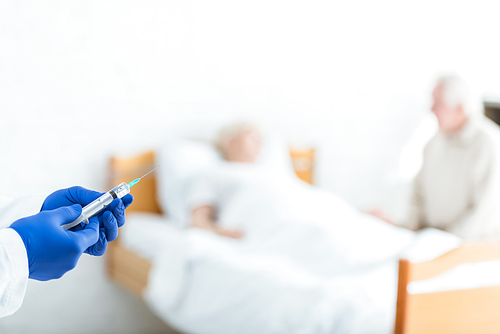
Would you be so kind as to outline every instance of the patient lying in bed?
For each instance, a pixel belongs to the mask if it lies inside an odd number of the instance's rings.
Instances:
[[[355,209],[333,194],[311,186],[301,181],[293,175],[272,170],[258,161],[261,148],[262,136],[257,126],[245,123],[233,125],[222,130],[218,143],[225,161],[193,181],[187,196],[187,208],[191,209],[190,226],[208,230],[225,237],[243,240],[245,247],[253,248],[257,247],[264,252],[286,258],[306,271],[330,275],[349,270],[355,267],[369,265],[386,257],[380,254],[393,253],[399,249],[411,238],[411,233],[405,233]],[[388,244],[382,240],[394,240]],[[334,254],[335,261],[331,261]],[[373,257],[369,254],[378,254]]]
[[[218,146],[225,161],[233,164],[250,165],[256,162],[261,151],[262,139],[262,135],[260,129],[256,125],[249,123],[239,123],[228,126],[219,133]],[[225,228],[221,227],[217,224],[217,207],[221,205],[217,200],[224,200],[224,194],[216,194],[214,189],[210,189],[207,180],[202,179],[197,181],[192,191],[191,205],[195,204],[196,206],[192,207],[191,220],[191,226],[206,229],[214,232],[222,236],[238,239],[243,236],[243,232],[238,229]],[[223,192],[228,189],[218,189]],[[213,187],[215,182],[211,182]]]

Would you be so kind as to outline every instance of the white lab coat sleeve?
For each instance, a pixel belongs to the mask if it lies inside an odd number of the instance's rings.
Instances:
[[[24,244],[20,236],[12,229],[9,228],[0,230],[0,317],[11,315],[20,308],[25,294],[29,273],[27,255]]]
[[[35,214],[39,212],[43,203],[45,196],[29,196],[13,200],[9,200],[4,198],[0,198],[0,298],[0,317],[11,315],[20,308],[25,294],[29,272],[27,254],[23,241],[16,231],[7,227],[17,219]]]

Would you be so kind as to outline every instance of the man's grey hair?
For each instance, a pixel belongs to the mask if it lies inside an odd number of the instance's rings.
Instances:
[[[254,131],[263,136],[263,130],[262,126],[255,122],[247,121],[241,121],[227,125],[220,130],[215,142],[216,147],[221,150],[225,147],[226,143],[233,139],[241,133],[247,131]]]
[[[445,75],[438,78],[436,85],[442,85],[443,89],[443,96],[446,104],[450,107],[456,107],[461,105],[466,115],[470,115],[477,111],[473,102],[471,91],[469,87],[464,80],[460,77],[452,74],[453,75]]]

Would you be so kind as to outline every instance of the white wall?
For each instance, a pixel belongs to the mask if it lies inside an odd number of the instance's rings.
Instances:
[[[436,73],[452,70],[462,74],[478,92],[500,93],[499,51],[494,1],[477,1],[472,4],[458,4],[454,1],[424,1],[411,5],[403,5],[399,1],[331,2],[255,1],[218,1],[30,1],[2,1],[0,5],[0,109],[2,113],[0,150],[2,178],[0,184],[3,193],[14,195],[46,191],[75,184],[103,189],[105,161],[109,154],[134,152],[154,144],[179,124],[216,122],[238,117],[257,118],[282,131],[295,142],[316,144],[320,151],[318,183],[343,194],[356,204],[368,203],[373,196],[360,196],[360,190],[366,188],[394,163],[404,142],[428,108],[428,93]]]
[[[439,72],[454,71],[465,77],[477,93],[500,95],[500,51],[498,41],[498,0],[466,2],[438,0],[409,3],[393,0],[369,1],[190,1],[186,0],[158,1],[25,1],[3,0],[0,4],[0,150],[1,194],[14,196],[36,192],[45,192],[77,184],[103,191],[106,161],[110,154],[132,154],[155,145],[167,134],[174,132],[211,132],[217,124],[235,118],[255,118],[282,132],[296,145],[314,145],[319,149],[317,184],[341,194],[360,208],[373,205],[400,206],[401,199],[390,193],[389,174],[395,173],[401,151],[422,117],[427,113],[432,81]]]

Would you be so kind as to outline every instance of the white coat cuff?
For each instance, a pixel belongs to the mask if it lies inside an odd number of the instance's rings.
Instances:
[[[4,290],[0,295],[0,317],[10,315],[19,309],[23,301],[26,290],[29,273],[27,254],[23,240],[15,230],[8,228],[0,231],[0,244],[3,248],[4,258],[0,262],[4,262],[2,266],[5,271],[1,276],[7,281],[2,283]]]

